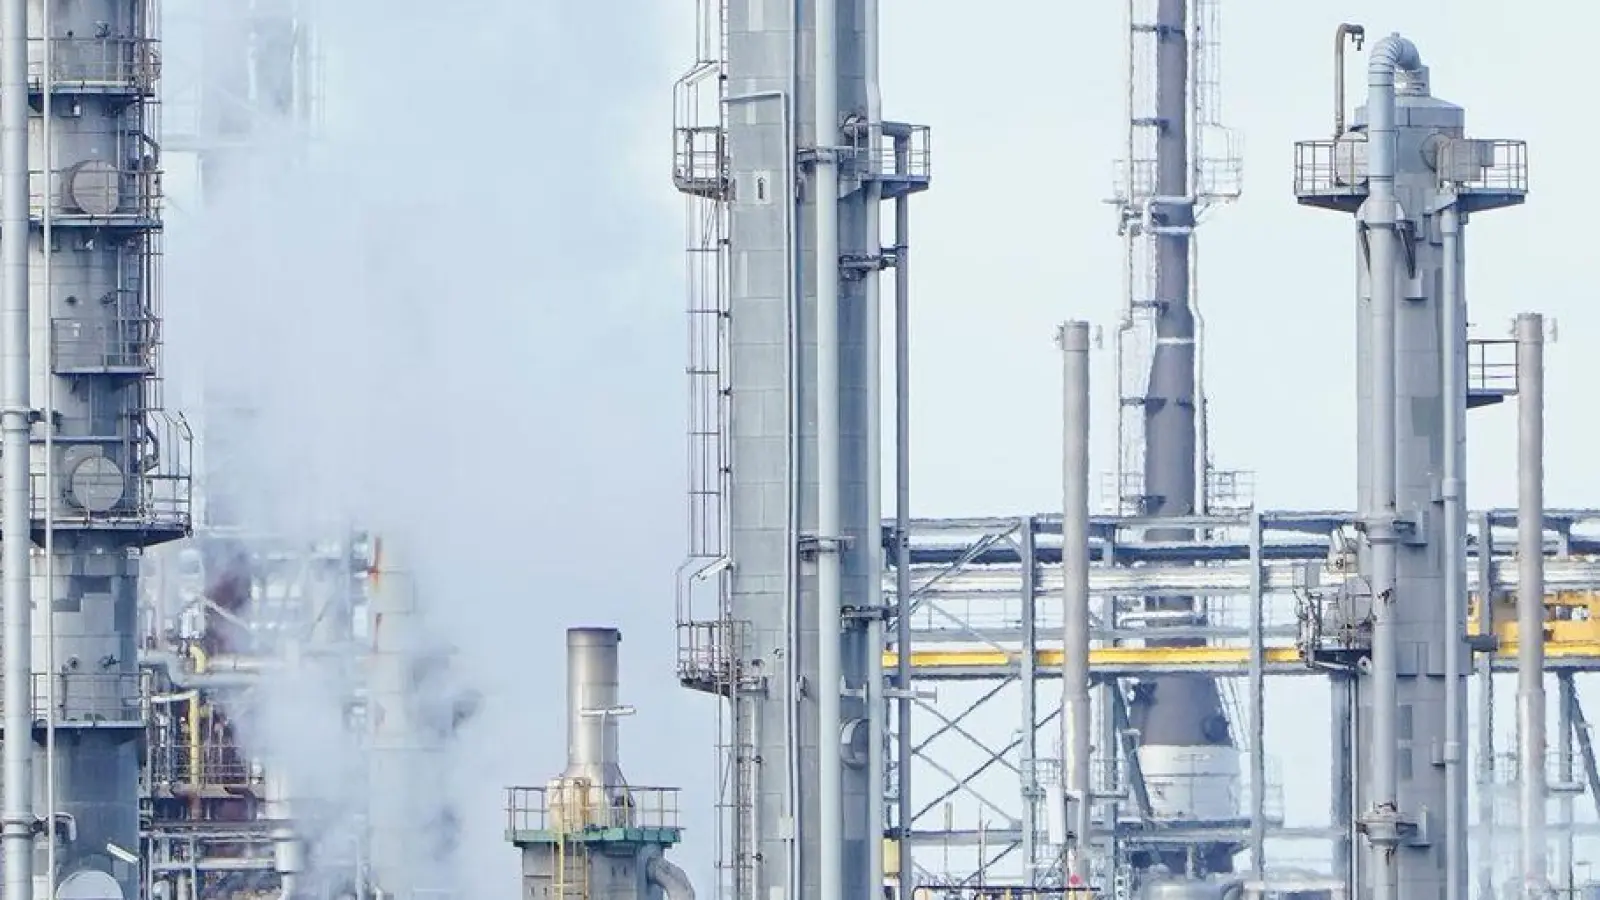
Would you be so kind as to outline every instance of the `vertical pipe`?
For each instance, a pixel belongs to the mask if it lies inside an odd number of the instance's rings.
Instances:
[[[1374,900],[1398,900],[1398,881],[1397,686],[1397,539],[1396,316],[1399,258],[1398,210],[1394,189],[1397,148],[1394,77],[1396,68],[1415,70],[1421,63],[1414,44],[1396,34],[1381,40],[1371,53],[1368,72],[1369,194],[1363,212],[1368,231],[1372,328],[1371,347],[1370,452],[1372,489],[1362,512],[1369,549],[1370,577],[1374,619],[1370,667],[1372,787],[1366,826],[1373,867]]]
[[[1064,371],[1063,525],[1062,529],[1063,611],[1062,739],[1071,842],[1068,863],[1069,874],[1085,881],[1089,877],[1088,852],[1092,840],[1090,815],[1092,800],[1090,763],[1091,729],[1089,697],[1089,468],[1090,422],[1089,327],[1087,322],[1073,321],[1063,324],[1060,334]]]
[[[869,576],[867,605],[878,611],[883,606],[882,475],[882,340],[881,267],[866,273],[864,285],[864,351],[867,461],[865,483],[867,509],[866,524],[865,569]],[[884,618],[874,614],[866,622],[865,700],[869,739],[867,773],[867,850],[866,883],[858,888],[866,898],[881,893],[884,881],[885,793],[885,742],[887,709],[884,694]],[[882,238],[882,108],[879,80],[879,0],[863,0],[863,41],[869,177],[864,187],[866,245],[862,251],[881,258]]]
[[[1478,745],[1476,753],[1478,822],[1477,862],[1478,868],[1478,900],[1495,900],[1494,865],[1496,842],[1496,810],[1494,776],[1494,653],[1482,653],[1478,660],[1479,716],[1477,725]],[[1488,513],[1476,514],[1478,593],[1479,634],[1488,637],[1495,635],[1494,549],[1492,527]]]
[[[43,511],[43,565],[44,605],[45,739],[44,743],[46,848],[46,900],[56,900],[59,845],[55,823],[58,809],[56,636],[53,604],[56,595],[55,518],[54,502],[46,502]],[[41,86],[41,166],[47,186],[58,168],[54,146],[53,79],[54,49],[52,14],[53,4],[47,1],[40,6],[42,45]],[[52,499],[56,490],[54,339],[55,330],[51,321],[44,346],[44,389],[43,494]],[[45,202],[41,208],[41,244],[44,261],[41,270],[41,293],[47,315],[53,318],[54,220],[53,202]]]
[[[4,632],[0,653],[4,660],[3,808],[0,812],[0,836],[4,836],[4,897],[14,900],[33,896],[33,740],[32,679],[30,449],[29,217],[29,144],[27,0],[0,0],[0,184],[7,186],[0,196],[0,353],[3,357],[3,401],[0,405],[0,457],[4,475],[0,479],[0,576],[3,580]]]
[[[1020,746],[1022,757],[1022,829],[1021,838],[1025,885],[1032,886],[1039,884],[1040,870],[1037,845],[1039,831],[1038,724],[1038,648],[1037,524],[1033,517],[1026,517],[1019,522],[1019,555],[1021,559],[1021,651],[1019,685],[1021,695]]]
[[[1447,787],[1445,864],[1446,900],[1465,900],[1467,859],[1467,786],[1465,766],[1466,727],[1465,712],[1466,531],[1465,527],[1466,329],[1459,234],[1461,223],[1456,206],[1441,210],[1442,278],[1440,297],[1441,394],[1443,406],[1444,471],[1442,480],[1443,536],[1446,543],[1444,580],[1445,608],[1444,656],[1446,709],[1444,760]]]
[[[816,411],[819,546],[817,620],[818,645],[816,690],[819,722],[819,842],[819,900],[838,900],[842,892],[843,774],[837,739],[841,720],[842,669],[840,631],[842,608],[840,459],[841,417],[840,409],[839,180],[836,157],[838,138],[837,0],[819,0],[815,3],[814,78],[816,245],[815,249],[817,338]]]
[[[910,508],[910,436],[909,231],[910,225],[909,196],[903,192],[895,200],[895,331],[896,446],[895,450],[896,590],[896,684],[901,693],[897,711],[897,760],[898,888],[900,900],[911,900],[915,882],[910,833],[915,812],[910,787],[914,745],[912,741],[911,615],[912,607],[909,546]],[[895,137],[896,172],[910,172],[910,135]]]
[[[1558,777],[1561,792],[1558,803],[1559,823],[1557,874],[1560,893],[1565,897],[1574,898],[1576,889],[1575,875],[1574,786],[1574,728],[1572,709],[1577,695],[1572,673],[1560,671],[1557,675],[1558,691]]]
[[[1518,681],[1521,832],[1524,889],[1528,897],[1543,897],[1547,882],[1546,853],[1546,717],[1543,678],[1544,658],[1543,447],[1544,443],[1543,320],[1539,314],[1521,314],[1516,321],[1518,420],[1518,486],[1517,535],[1519,576],[1517,594],[1518,628]]]
[[[1267,789],[1264,744],[1265,722],[1264,682],[1265,676],[1265,646],[1264,633],[1265,617],[1262,575],[1262,520],[1260,512],[1252,510],[1250,518],[1249,548],[1250,566],[1250,608],[1249,612],[1250,648],[1248,687],[1250,728],[1251,798],[1250,822],[1253,878],[1260,880],[1265,878],[1266,800]]]

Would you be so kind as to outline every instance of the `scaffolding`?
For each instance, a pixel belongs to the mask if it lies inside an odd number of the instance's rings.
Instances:
[[[1333,825],[1285,824],[1281,809],[1294,785],[1278,781],[1264,736],[1266,679],[1339,677],[1321,640],[1339,608],[1345,541],[1355,517],[1345,512],[1250,512],[1177,521],[1100,515],[1091,519],[1091,672],[1116,704],[1096,745],[1122,749],[1096,763],[1097,794],[1116,799],[1116,819],[1096,818],[1097,838],[1112,837],[1127,855],[1195,843],[1225,842],[1266,861],[1288,857],[1296,845],[1325,845],[1339,837]],[[1037,688],[1061,676],[1060,515],[920,520],[911,526],[912,662],[918,709],[910,741],[916,759],[917,811],[908,838],[918,847],[916,883],[940,890],[988,885],[1059,886],[1062,835],[1050,822],[1049,798],[1060,767],[1040,738],[1059,716],[1059,701],[1039,697]],[[1125,729],[1125,702],[1143,677],[1173,673],[1207,674],[1239,684],[1243,702],[1230,712],[1234,733],[1243,736],[1250,769],[1238,795],[1239,816],[1225,821],[1157,821],[1148,815],[1150,785],[1141,785]],[[1600,565],[1600,510],[1549,510],[1546,573],[1551,626],[1546,641],[1547,667],[1569,686],[1575,673],[1600,669]],[[1489,511],[1473,515],[1468,591],[1507,603],[1517,589],[1517,567],[1510,563],[1515,512]],[[1199,596],[1225,615],[1170,631],[1205,643],[1187,648],[1145,646],[1146,629],[1117,619],[1113,598],[1127,596]],[[1495,615],[1490,642],[1475,612],[1471,628],[1484,670],[1515,669],[1515,624]],[[1593,765],[1576,688],[1570,687],[1572,709],[1565,715],[1574,749],[1557,755],[1564,775],[1551,783],[1575,785],[1570,773]],[[1150,540],[1142,535],[1153,527],[1193,528],[1194,540]],[[1127,892],[1126,871],[1103,872],[1108,896]],[[1600,798],[1600,785],[1587,778],[1581,788]],[[897,660],[899,648],[890,645],[885,662]],[[885,591],[894,591],[893,571],[885,576]]]

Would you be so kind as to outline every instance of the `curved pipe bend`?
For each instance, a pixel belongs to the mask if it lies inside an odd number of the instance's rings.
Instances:
[[[680,868],[661,855],[651,856],[646,868],[646,875],[649,882],[661,888],[666,896],[667,900],[695,900],[695,891],[686,873]]]
[[[1392,33],[1377,42],[1369,53],[1369,85],[1378,85],[1381,78],[1392,80],[1395,70],[1413,72],[1419,70],[1422,64],[1420,53],[1413,42],[1397,33]]]

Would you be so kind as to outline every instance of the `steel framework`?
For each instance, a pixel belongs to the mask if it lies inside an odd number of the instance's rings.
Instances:
[[[1114,835],[1124,854],[1218,840],[1236,846],[1263,863],[1288,842],[1328,842],[1339,837],[1332,825],[1285,825],[1282,785],[1276,782],[1264,738],[1266,679],[1292,676],[1340,679],[1343,673],[1318,661],[1343,638],[1319,630],[1322,589],[1349,566],[1355,516],[1344,512],[1252,512],[1183,521],[1203,537],[1190,541],[1148,540],[1142,533],[1172,522],[1128,517],[1092,519],[1093,672],[1103,732],[1097,745],[1121,747],[1111,759],[1097,752],[1097,791],[1116,811]],[[1040,734],[1059,714],[1056,704],[1040,700],[1037,685],[1060,676],[1060,515],[1022,517],[919,520],[911,528],[912,626],[911,668],[919,688],[913,732],[895,737],[912,745],[918,794],[911,839],[918,848],[918,884],[965,889],[985,884],[1059,885],[1062,833],[1048,802],[1060,768],[1054,748],[1041,746]],[[1168,673],[1202,673],[1244,682],[1246,702],[1230,712],[1249,752],[1250,771],[1238,820],[1153,824],[1141,814],[1152,788],[1139,778],[1125,716],[1143,678]],[[1582,786],[1567,776],[1565,790],[1599,794],[1572,673],[1600,670],[1600,621],[1584,618],[1600,588],[1600,510],[1552,510],[1547,513],[1547,602],[1554,620],[1547,643],[1548,666],[1560,679],[1579,751],[1560,755],[1567,773],[1579,758],[1589,775]],[[1206,644],[1189,648],[1141,646],[1145,632],[1106,615],[1109,600],[1128,595],[1205,597],[1220,614],[1184,633]],[[1498,602],[1515,593],[1518,572],[1510,560],[1515,513],[1491,510],[1473,517],[1470,590],[1475,598],[1485,583]],[[1485,670],[1514,670],[1515,622],[1495,627],[1499,650],[1479,655]],[[1482,647],[1496,616],[1472,626]],[[1126,872],[1109,887],[1113,897],[1126,885]],[[898,648],[890,645],[885,665],[897,660]]]

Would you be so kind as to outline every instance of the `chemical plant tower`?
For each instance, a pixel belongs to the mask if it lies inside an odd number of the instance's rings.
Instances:
[[[878,89],[879,2],[705,0],[697,64],[679,84],[675,182],[690,198],[696,231],[691,237],[691,545],[680,607],[683,682],[726,698],[722,800],[723,896],[742,899],[835,900],[879,893],[884,869],[887,707],[882,665],[883,630],[894,618],[883,603],[880,516],[880,271],[897,263],[898,348],[903,350],[905,203],[898,203],[895,247],[882,246],[880,204],[926,187],[925,130],[883,120]],[[907,798],[902,767],[896,795]]]
[[[1212,471],[1207,451],[1202,328],[1196,272],[1195,228],[1207,212],[1239,196],[1239,161],[1220,119],[1219,0],[1128,0],[1127,146],[1114,199],[1126,248],[1126,306],[1117,336],[1118,402],[1118,466],[1114,488],[1122,515],[1161,518],[1201,517],[1216,507],[1250,501],[1239,492],[1249,486],[1239,473]],[[1228,715],[1219,683],[1206,675],[1162,674],[1138,679],[1105,681],[1103,715],[1125,716],[1138,735],[1137,760],[1130,760],[1130,777],[1141,778],[1150,801],[1144,814],[1153,821],[1232,823],[1239,815],[1240,758],[1233,729],[1245,725],[1242,715]],[[1108,601],[1115,626],[1196,631],[1208,623],[1205,601],[1194,598],[1127,598]],[[1194,876],[1231,872],[1238,843],[1222,840],[1130,858],[1135,870],[1162,863],[1173,874]],[[1203,637],[1146,638],[1147,647],[1203,646]],[[1149,540],[1190,540],[1191,531],[1181,528],[1150,530]],[[1116,820],[1113,804],[1101,812],[1102,823]],[[1101,866],[1096,877],[1104,884],[1111,870]],[[1112,847],[1101,863],[1122,855]]]
[[[140,744],[144,723],[137,641],[138,567],[141,549],[182,537],[189,531],[188,432],[162,412],[159,373],[161,253],[161,187],[156,93],[159,71],[157,5],[151,0],[91,0],[72,4],[31,4],[27,24],[28,153],[31,158],[27,210],[37,237],[28,251],[32,405],[41,412],[32,428],[31,520],[42,553],[35,558],[32,689],[6,685],[10,702],[34,698],[35,741],[45,749],[35,768],[34,810],[48,825],[35,868],[37,884],[66,875],[58,890],[65,896],[139,896],[138,867],[128,865],[139,849]],[[6,36],[6,53],[20,52]]]
[[[1466,636],[1468,579],[1464,503],[1465,418],[1470,396],[1462,234],[1471,214],[1523,203],[1527,191],[1524,143],[1468,139],[1463,109],[1431,96],[1428,71],[1415,45],[1396,34],[1372,42],[1366,71],[1367,101],[1348,130],[1344,123],[1342,50],[1347,36],[1362,37],[1361,28],[1346,25],[1338,31],[1339,82],[1332,139],[1297,144],[1295,190],[1301,204],[1355,214],[1360,241],[1357,260],[1358,524],[1358,571],[1329,596],[1320,609],[1322,634],[1347,636],[1337,644],[1324,644],[1316,662],[1344,672],[1333,690],[1336,726],[1334,823],[1347,836],[1343,873],[1357,897],[1467,899],[1466,681],[1471,661]],[[1536,504],[1516,517],[1533,543],[1522,543],[1520,578],[1536,629],[1543,616],[1542,512]]]

